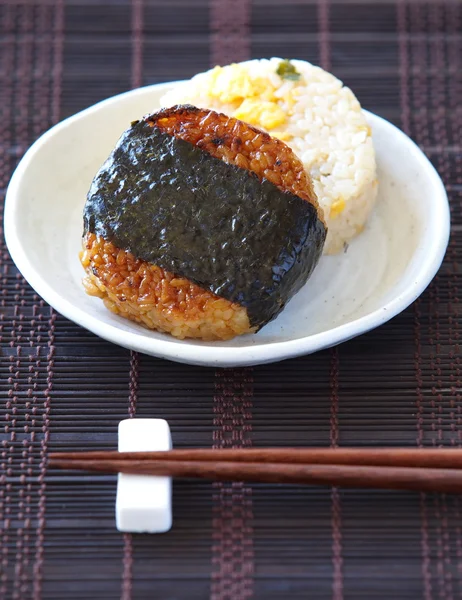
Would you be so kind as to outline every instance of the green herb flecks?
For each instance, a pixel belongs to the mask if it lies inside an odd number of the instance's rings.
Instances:
[[[297,81],[300,79],[301,75],[296,69],[294,65],[289,60],[285,59],[279,65],[276,72],[282,79]]]

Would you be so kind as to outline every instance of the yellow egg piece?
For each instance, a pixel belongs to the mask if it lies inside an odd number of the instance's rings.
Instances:
[[[272,129],[277,127],[286,121],[286,115],[276,102],[261,101],[258,99],[250,99],[246,98],[242,103],[238,109],[233,114],[234,117],[247,122],[247,123],[260,126],[266,129]]]
[[[216,66],[211,73],[209,85],[205,91],[210,97],[218,99],[222,102],[227,103],[232,103],[254,95],[254,86],[251,79],[243,65],[233,64],[224,68]]]
[[[272,137],[278,138],[280,140],[285,142],[291,140],[293,136],[289,133],[285,131],[272,131],[271,133]]]
[[[253,98],[258,97],[262,100],[271,101],[275,101],[274,90],[274,86],[266,78],[252,78],[245,67],[239,64],[232,64],[225,67],[216,66],[211,72],[209,76],[208,84],[204,91],[207,95],[224,103],[233,104],[237,104],[248,98]]]
[[[340,196],[340,199],[336,201],[332,204],[330,212],[330,216],[331,218],[335,218],[339,216],[343,211],[345,208],[346,203],[344,198]]]

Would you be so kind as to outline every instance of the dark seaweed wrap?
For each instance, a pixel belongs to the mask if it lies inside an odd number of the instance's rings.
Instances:
[[[219,296],[246,307],[251,325],[259,328],[276,316],[295,292],[303,286],[319,260],[327,231],[319,217],[315,206],[293,194],[282,191],[267,180],[260,181],[252,172],[226,163],[189,143],[153,128],[144,121],[135,122],[122,136],[113,152],[95,177],[89,192],[84,212],[84,230],[101,236],[142,259],[188,279]]]

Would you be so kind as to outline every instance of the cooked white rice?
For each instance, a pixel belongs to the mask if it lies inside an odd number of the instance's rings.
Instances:
[[[188,103],[201,107],[215,109],[260,127],[286,142],[300,158],[311,177],[329,229],[324,253],[337,253],[354,237],[361,232],[374,205],[377,193],[376,163],[370,128],[354,94],[331,74],[304,61],[292,60],[292,64],[300,75],[298,80],[283,79],[276,72],[283,59],[271,58],[219,67],[198,75],[169,91],[161,100],[162,106]]]

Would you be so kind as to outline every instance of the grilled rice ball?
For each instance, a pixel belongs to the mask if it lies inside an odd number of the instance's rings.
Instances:
[[[81,261],[86,273],[83,283],[88,294],[102,298],[108,309],[149,328],[170,334],[180,339],[226,340],[242,334],[253,333],[278,314],[290,297],[303,285],[318,261],[326,235],[326,227],[311,183],[300,161],[286,144],[262,131],[241,121],[210,110],[187,106],[175,106],[155,113],[132,125],[95,178],[88,196],[84,218],[85,225]],[[268,242],[259,252],[273,252],[265,259],[267,272],[262,275],[260,288],[254,284],[261,273],[241,273],[257,246],[258,235],[247,241],[260,226],[261,240],[266,235],[280,235],[289,244],[280,251],[268,249]],[[195,210],[185,199],[195,202],[200,194],[208,201],[207,210],[200,204],[169,242],[165,242],[164,231],[178,226],[186,210]],[[172,178],[160,193],[158,188],[176,153],[183,158],[182,169],[171,168]],[[272,214],[267,215],[260,209],[269,189],[268,197],[278,208],[279,224],[275,224]],[[230,218],[219,227],[210,225],[216,215],[209,215],[224,204]],[[190,167],[199,171],[203,185],[186,190]],[[130,221],[132,213],[149,196],[156,205],[153,214],[142,210]],[[240,236],[234,233],[230,219],[248,231]],[[151,224],[165,218],[165,227],[153,231]],[[204,256],[204,244],[210,243],[212,256]],[[230,244],[235,246],[236,260],[234,265],[229,249]],[[236,208],[234,196],[242,192],[243,200]],[[194,236],[186,229],[189,222],[195,223]],[[258,201],[259,213],[253,213],[255,197]],[[221,236],[216,249],[212,243],[216,236]],[[197,218],[205,218],[204,232]],[[217,188],[227,187],[220,198]],[[255,226],[249,227],[249,219],[255,218]],[[198,245],[195,257],[193,252],[196,241]],[[275,255],[280,262],[271,263]],[[282,230],[287,219],[287,231]]]

